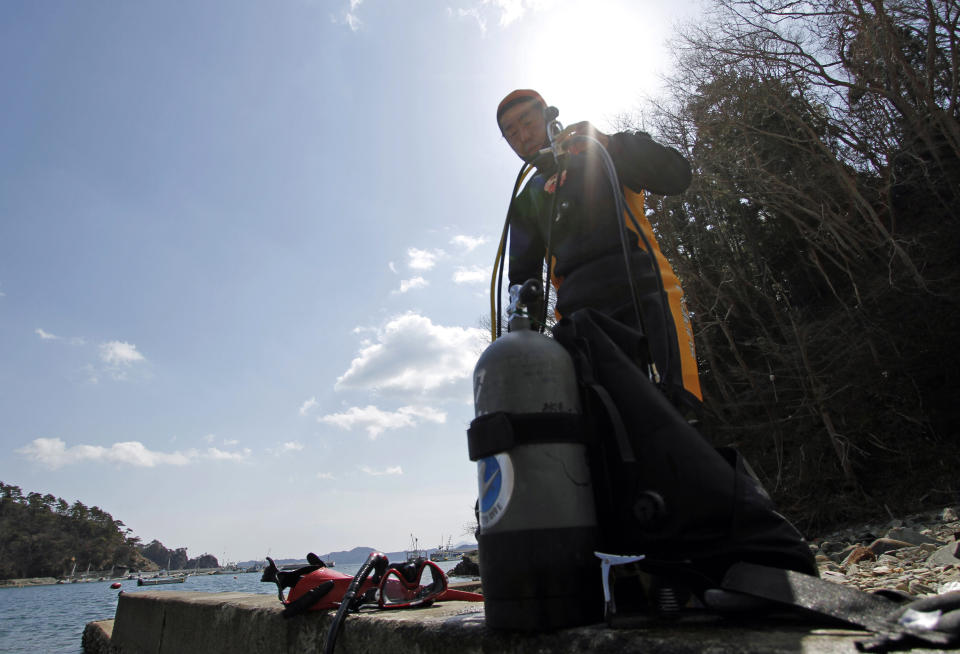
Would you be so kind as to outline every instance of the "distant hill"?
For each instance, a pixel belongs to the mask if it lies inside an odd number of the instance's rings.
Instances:
[[[198,568],[214,568],[221,567],[215,556],[208,554],[204,554],[193,559],[187,557],[187,548],[183,547],[172,550],[168,549],[159,541],[154,540],[146,545],[137,544],[137,548],[143,556],[153,562],[161,569],[180,570]]]
[[[189,560],[186,548],[168,549],[156,539],[145,546],[122,522],[96,506],[88,507],[79,501],[69,503],[61,498],[34,492],[27,493],[18,487],[0,481],[0,579],[40,577],[81,577],[88,570],[105,575],[122,575],[131,572],[146,572],[166,568],[173,569],[212,568],[219,567],[216,557],[207,554]]]
[[[18,486],[0,483],[0,579],[39,577],[63,577],[83,574],[88,570],[120,575],[129,570],[143,570],[152,565],[137,549],[138,540],[123,523],[98,507],[88,507],[78,501],[72,504],[50,494],[42,495],[36,492],[24,493]]]
[[[319,554],[320,558],[325,561],[333,561],[336,563],[363,563],[368,557],[371,552],[378,551],[373,548],[367,547],[356,547],[346,551],[337,551],[324,554]]]
[[[324,561],[332,561],[336,563],[363,563],[368,557],[371,552],[378,551],[373,548],[367,547],[357,547],[347,551],[340,551],[317,555]],[[306,552],[302,558],[273,558],[274,562],[279,566],[306,565]],[[258,561],[246,561],[237,563],[241,567],[249,567],[255,565],[263,565],[266,561],[262,559]],[[388,557],[393,560],[392,556]]]
[[[365,562],[371,552],[382,551],[369,547],[356,547],[350,550],[329,552],[324,554],[318,553],[319,557],[326,562],[332,561],[337,564],[359,564]],[[307,565],[306,556],[300,558],[273,559],[278,566]],[[404,561],[407,554],[404,550],[394,552],[384,552],[390,561]],[[462,542],[452,547],[455,550],[477,550],[477,543]],[[264,560],[256,561],[251,560],[237,563],[242,568],[264,564]],[[437,548],[430,548],[424,551],[429,555],[437,551]]]

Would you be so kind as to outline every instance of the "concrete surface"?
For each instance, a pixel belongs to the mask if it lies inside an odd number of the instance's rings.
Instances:
[[[114,622],[114,619],[105,620],[88,623],[85,628],[82,638],[82,646],[83,652],[93,652],[99,654],[109,654]]]
[[[643,621],[628,628],[615,629],[600,625],[568,629],[546,634],[527,635],[496,632],[486,629],[482,603],[442,602],[428,608],[390,611],[365,610],[347,617],[335,650],[338,654],[447,653],[465,654],[520,653],[553,654],[613,653],[678,654],[763,654],[794,653],[827,654],[856,652],[855,642],[868,636],[865,632],[839,629],[812,628],[789,618],[744,624],[704,615],[669,621]],[[275,596],[263,594],[152,591],[121,594],[115,619],[89,623],[83,637],[84,654],[299,654],[322,651],[334,612],[314,612],[285,620],[280,614],[281,606]]]

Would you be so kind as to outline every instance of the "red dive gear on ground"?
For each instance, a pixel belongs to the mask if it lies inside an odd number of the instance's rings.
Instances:
[[[435,562],[421,559],[391,567],[386,555],[378,554],[372,573],[359,581],[355,597],[362,598],[358,605],[376,604],[380,609],[395,609],[428,606],[435,601],[482,601],[482,595],[448,588],[447,577]],[[279,570],[268,556],[269,566],[264,570],[261,581],[277,583],[279,600],[285,605],[283,616],[288,617],[307,611],[318,611],[339,607],[355,578],[327,567],[320,559],[311,553],[308,557],[309,565],[293,570]],[[285,598],[283,590],[290,588]]]

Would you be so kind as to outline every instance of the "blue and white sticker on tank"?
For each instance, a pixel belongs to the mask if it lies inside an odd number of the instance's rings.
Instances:
[[[479,502],[480,512],[480,527],[485,528],[494,525],[503,515],[506,510],[511,498],[514,486],[514,473],[512,463],[507,453],[500,453],[493,456],[481,459],[478,463]]]

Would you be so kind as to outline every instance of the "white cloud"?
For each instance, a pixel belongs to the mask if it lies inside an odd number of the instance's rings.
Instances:
[[[499,21],[501,26],[506,26],[522,18],[529,3],[522,0],[493,0],[492,4],[500,11],[500,19]]]
[[[121,464],[127,464],[140,467],[152,467],[163,464],[182,465],[189,463],[191,457],[180,452],[168,453],[150,451],[141,443],[135,441],[116,443],[109,447],[80,445],[67,448],[65,442],[58,438],[38,438],[31,443],[15,451],[51,468],[56,468],[85,461],[103,461]]]
[[[478,265],[470,267],[458,267],[453,274],[453,281],[458,284],[467,284],[484,282],[489,281],[491,275],[490,270]]]
[[[302,404],[299,410],[299,414],[304,417],[310,410],[318,405],[318,403],[315,397],[311,397]]]
[[[482,236],[478,237],[475,237],[467,235],[456,235],[451,239],[450,243],[464,249],[467,253],[472,251],[481,245],[487,243],[487,238]]]
[[[394,262],[390,261],[388,264],[388,268],[390,269],[393,274],[398,274],[398,271]]]
[[[470,377],[477,358],[478,346],[486,340],[486,331],[475,328],[451,327],[433,324],[429,318],[409,312],[393,319],[376,331],[376,341],[362,347],[344,374],[337,379],[335,389],[391,390],[406,393],[420,394],[442,390],[453,390]]]
[[[437,260],[445,255],[444,251],[439,249],[431,250],[423,250],[416,248],[409,248],[407,252],[408,258],[408,267],[417,270],[431,270],[436,264]]]
[[[395,475],[403,475],[402,468],[399,466],[388,467],[383,470],[377,470],[373,469],[368,466],[359,466],[359,469],[366,474],[374,476]]]
[[[395,293],[405,293],[411,290],[426,287],[430,283],[421,276],[417,276],[408,280],[401,280],[400,287]]]
[[[365,429],[370,439],[374,439],[385,431],[415,426],[423,422],[431,422],[442,425],[446,420],[446,413],[429,407],[417,406],[404,406],[393,412],[382,410],[372,405],[364,407],[352,407],[345,412],[326,415],[318,418],[318,422],[331,424],[349,431],[355,427]]]
[[[337,479],[332,473],[328,472],[316,472],[316,478],[320,479],[331,480]]]
[[[397,411],[404,412],[421,420],[431,422],[438,424],[444,424],[446,421],[446,412],[422,405],[420,406],[405,406]]]
[[[333,16],[331,16],[331,22],[345,24],[354,32],[358,31],[362,25],[362,22],[357,14],[357,8],[361,5],[363,0],[349,0],[349,8],[342,11],[341,13],[342,19],[338,20]]]
[[[249,448],[244,448],[243,450],[236,452],[229,452],[213,447],[207,449],[205,453],[201,454],[199,457],[214,460],[222,460],[240,462],[245,461],[252,453]]]
[[[238,445],[239,441],[235,439],[223,439],[223,444],[227,446],[233,446]]]
[[[126,381],[133,370],[134,365],[146,361],[145,357],[138,351],[136,345],[121,341],[110,341],[99,346],[100,359],[104,362],[103,368],[100,372],[107,374],[115,380]],[[96,384],[97,378],[95,373],[91,380]],[[150,374],[145,372],[142,374]]]
[[[471,18],[476,21],[482,35],[486,35],[486,20],[480,11],[479,7],[474,7],[465,9],[461,8],[457,11],[460,18]],[[448,13],[452,13],[452,10],[448,9]]]
[[[481,31],[485,35],[487,22],[486,13],[492,13],[501,27],[506,27],[522,19],[528,11],[538,11],[549,7],[554,4],[556,0],[477,0],[471,7],[458,9],[459,18],[470,18],[476,20]]]
[[[43,340],[57,340],[62,341],[70,345],[84,345],[85,341],[82,337],[74,337],[64,338],[51,333],[47,332],[41,328],[37,328],[33,331]]]
[[[155,467],[161,465],[184,465],[200,460],[223,460],[239,462],[247,459],[251,453],[248,448],[237,452],[229,452],[213,448],[201,451],[194,449],[169,453],[150,450],[138,441],[119,442],[108,446],[79,445],[67,447],[64,441],[58,438],[38,438],[15,452],[52,469],[88,461],[110,463],[138,467]]]
[[[297,441],[288,441],[283,443],[279,446],[274,448],[272,447],[265,448],[265,451],[269,454],[278,457],[290,452],[296,452],[304,450],[304,445]]]
[[[130,343],[119,341],[112,341],[100,345],[100,357],[107,365],[116,367],[123,366],[128,366],[144,360],[143,355],[137,351],[136,345]]]

